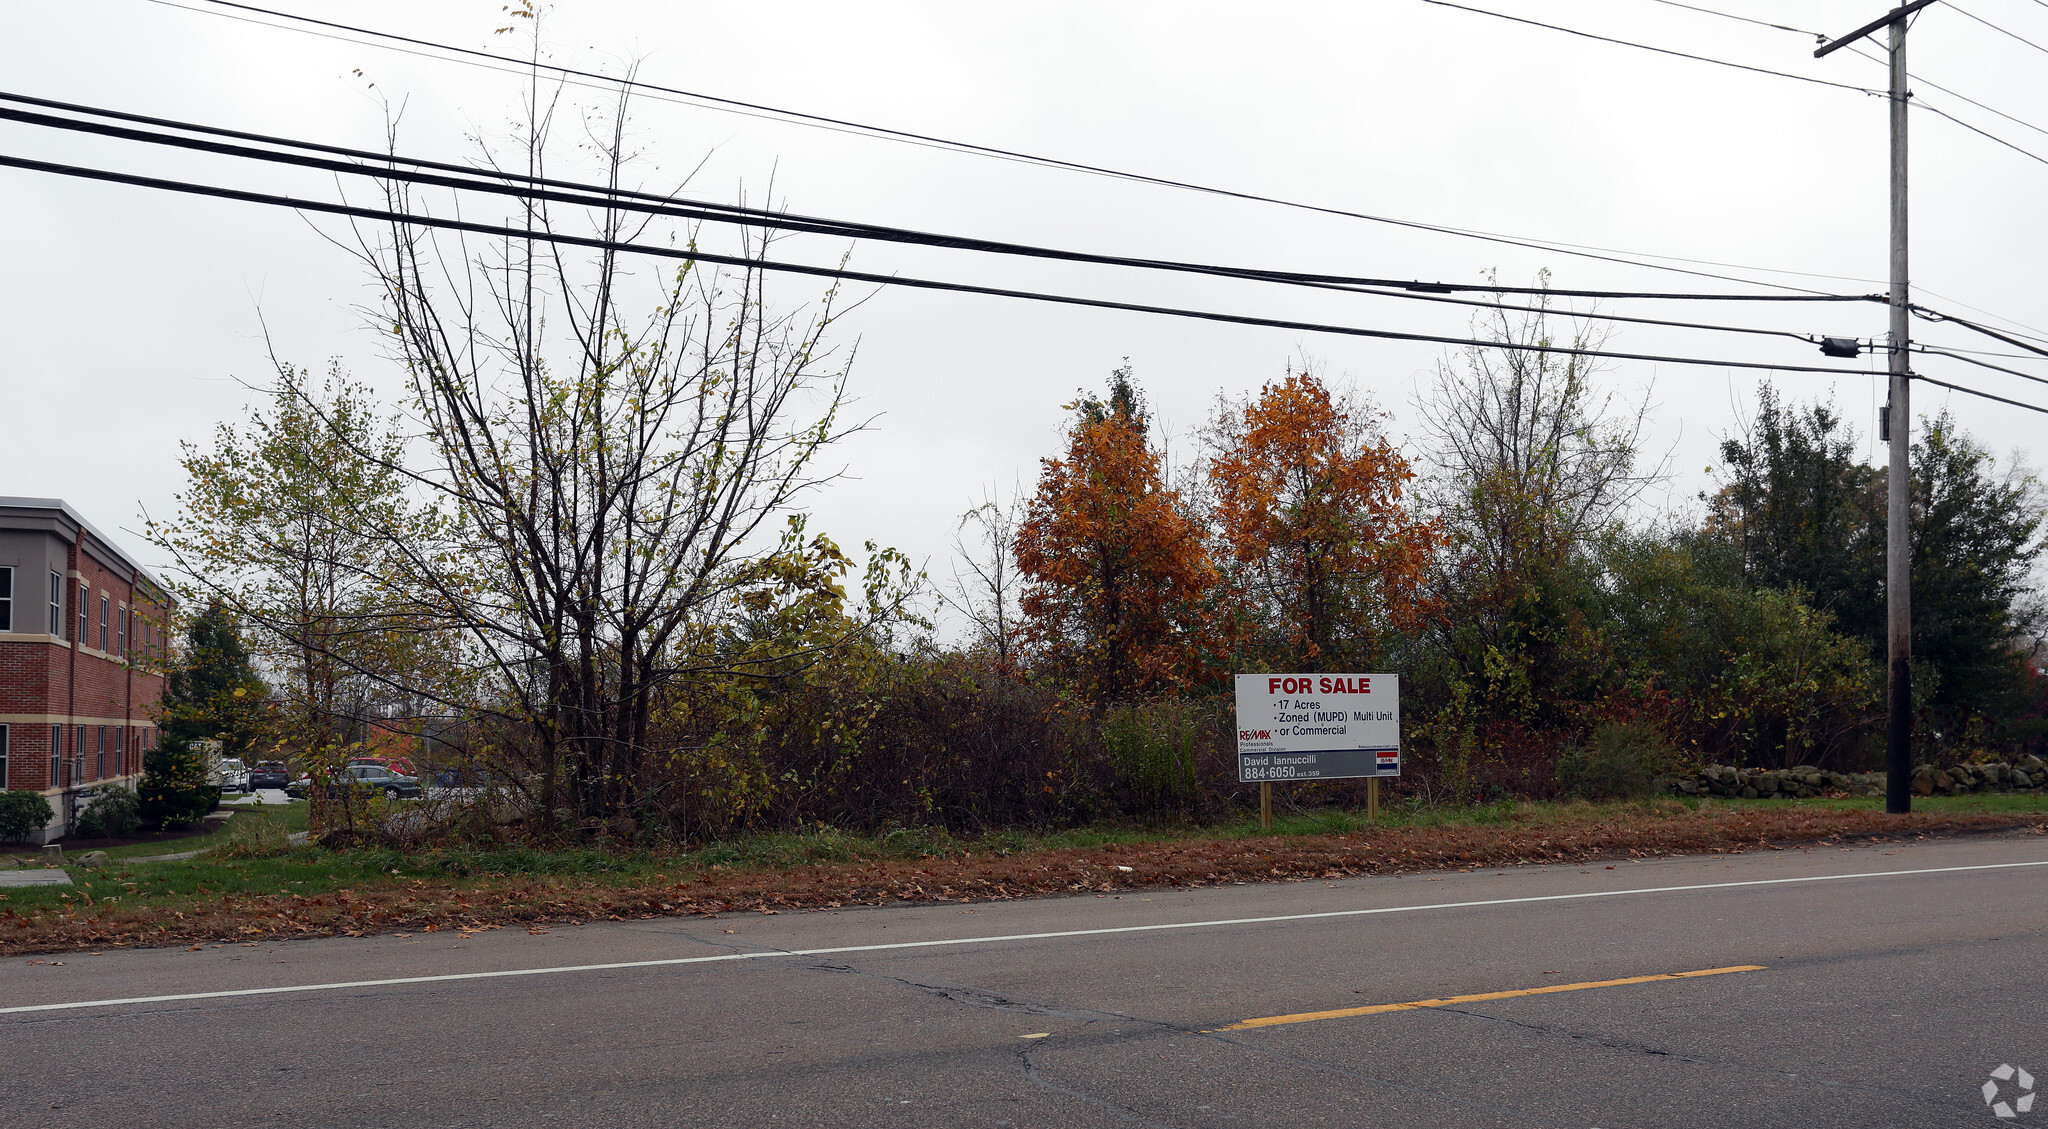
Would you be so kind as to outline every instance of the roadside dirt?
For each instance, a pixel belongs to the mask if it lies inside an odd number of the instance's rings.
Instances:
[[[1624,818],[1559,818],[1530,823],[1369,831],[1340,835],[1173,841],[1013,854],[975,853],[945,857],[692,874],[687,880],[622,884],[591,879],[522,877],[419,880],[320,896],[268,895],[183,902],[175,913],[144,907],[103,907],[33,913],[0,912],[0,954],[402,932],[465,932],[516,926],[542,932],[552,925],[666,916],[768,913],[859,905],[981,901],[1152,888],[1345,878],[1356,876],[1778,849],[1821,843],[1870,843],[2002,832],[2048,835],[2048,813],[1889,816],[1869,811],[1781,808],[1746,811],[1723,808]]]

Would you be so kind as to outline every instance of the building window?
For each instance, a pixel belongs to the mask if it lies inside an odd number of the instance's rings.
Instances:
[[[62,608],[64,589],[62,574],[52,570],[49,579],[49,633],[53,636],[62,638],[64,625]]]
[[[97,738],[95,752],[95,779],[104,779],[106,775],[107,727],[101,725],[97,730]]]
[[[78,590],[79,594],[77,605],[78,624],[74,642],[81,646],[89,644],[88,618],[89,614],[90,590],[88,585],[81,583]]]
[[[79,783],[84,776],[85,755],[88,739],[88,727],[79,724],[76,728],[75,738],[65,783],[68,787]]]
[[[5,789],[11,785],[8,773],[9,768],[8,745],[10,727],[6,724],[0,722],[0,789]]]
[[[14,569],[10,567],[0,567],[0,631],[12,630],[13,582]]]
[[[64,732],[63,725],[52,725],[49,764],[49,774],[46,786],[52,788],[58,787],[60,777]]]
[[[103,593],[100,599],[98,634],[98,649],[104,653],[108,650],[110,618],[110,598]]]
[[[117,621],[117,652],[125,657],[127,653],[129,610],[124,606],[119,609]]]

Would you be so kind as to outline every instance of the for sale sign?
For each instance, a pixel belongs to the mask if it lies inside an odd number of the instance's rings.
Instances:
[[[1240,674],[1235,681],[1240,778],[1241,782],[1393,776],[1400,776],[1400,735],[1397,674]]]

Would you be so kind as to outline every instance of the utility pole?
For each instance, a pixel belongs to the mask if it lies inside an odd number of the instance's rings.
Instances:
[[[1912,729],[1910,588],[1912,556],[1909,499],[1910,469],[1910,328],[1908,250],[1908,91],[1905,48],[1909,17],[1937,0],[1915,0],[1816,50],[1816,59],[1889,26],[1890,194],[1889,395],[1885,420],[1889,449],[1887,516],[1887,805],[1889,814],[1911,811]]]

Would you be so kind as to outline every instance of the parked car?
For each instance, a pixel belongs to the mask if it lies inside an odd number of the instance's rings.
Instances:
[[[424,793],[416,778],[401,775],[379,765],[365,764],[348,764],[336,773],[329,789],[338,789],[343,787],[382,791],[388,798],[416,798]]]
[[[418,779],[419,774],[410,759],[405,757],[366,756],[353,757],[345,763],[350,766],[367,765],[385,768],[396,775]]]
[[[224,790],[249,791],[249,772],[243,761],[237,758],[220,758],[215,761],[209,783],[219,785]]]
[[[284,785],[284,790],[289,798],[296,800],[302,800],[307,798],[312,788],[313,782],[310,774],[301,774],[300,776]]]
[[[291,776],[285,763],[281,761],[259,761],[249,773],[249,791],[254,791],[261,788],[284,788],[291,781]]]

